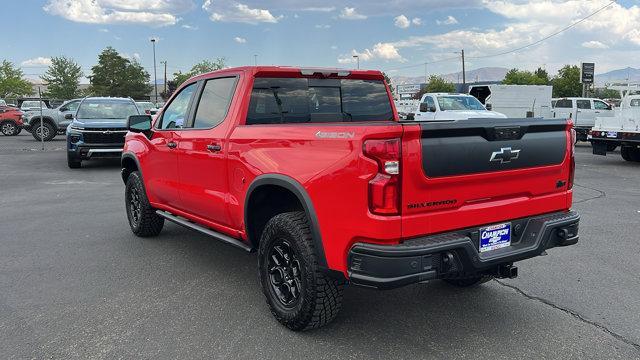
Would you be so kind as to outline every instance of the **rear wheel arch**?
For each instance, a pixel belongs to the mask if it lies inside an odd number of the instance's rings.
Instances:
[[[258,248],[261,234],[268,221],[274,216],[278,214],[297,210],[304,211],[310,224],[313,241],[319,268],[327,269],[326,259],[318,221],[311,199],[302,185],[293,178],[279,174],[266,174],[257,177],[248,188],[244,206],[244,216],[246,232],[253,247]]]

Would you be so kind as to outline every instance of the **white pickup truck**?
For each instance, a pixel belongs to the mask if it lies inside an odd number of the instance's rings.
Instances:
[[[553,99],[553,117],[558,118],[572,118],[574,123],[574,128],[576,131],[578,141],[586,141],[588,132],[594,126],[597,116],[602,118],[614,116],[614,112],[611,105],[599,99],[575,97]]]
[[[487,110],[475,97],[466,94],[450,93],[425,93],[420,100],[419,106],[412,119],[408,120],[425,121],[452,120],[460,120],[474,118],[507,118],[506,115],[496,112]]]
[[[588,138],[592,144],[594,154],[599,155],[606,155],[607,151],[613,151],[617,146],[621,146],[621,154],[624,160],[629,161],[640,162],[640,95],[627,95],[623,97],[619,110],[617,109],[613,117],[596,117],[595,124],[589,133]]]

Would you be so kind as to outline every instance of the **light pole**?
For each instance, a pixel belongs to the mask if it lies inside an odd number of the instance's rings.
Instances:
[[[353,58],[356,58],[357,62],[357,69],[360,69],[359,59],[359,55],[353,55]]]
[[[156,61],[156,55],[155,46],[156,40],[155,38],[151,38],[151,40],[153,48],[153,52],[154,72],[154,93],[155,99],[154,103],[157,103],[158,96],[157,91],[157,80]]]
[[[163,82],[164,86],[164,95],[166,98],[167,90],[167,61],[165,60],[166,61],[161,61],[161,65],[162,63],[164,66],[164,78]],[[157,100],[156,98],[156,102],[157,104]]]

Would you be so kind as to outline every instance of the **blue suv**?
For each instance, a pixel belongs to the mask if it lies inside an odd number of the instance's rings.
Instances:
[[[71,114],[65,115],[73,120],[67,128],[67,158],[69,168],[80,168],[83,160],[98,158],[119,158],[123,149],[127,127],[127,118],[132,115],[139,115],[140,111],[132,99],[104,97],[87,97],[80,102],[75,117]]]

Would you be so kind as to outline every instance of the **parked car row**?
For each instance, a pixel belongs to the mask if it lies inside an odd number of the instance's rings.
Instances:
[[[24,113],[20,109],[13,107],[6,106],[6,102],[5,105],[0,105],[0,130],[4,136],[14,136],[18,135],[21,131],[23,126],[23,119]]]

